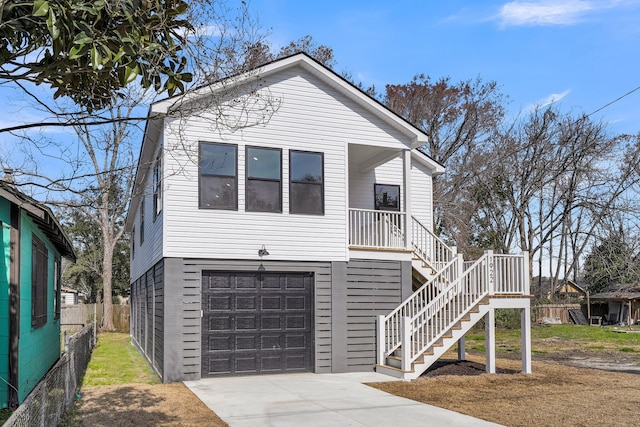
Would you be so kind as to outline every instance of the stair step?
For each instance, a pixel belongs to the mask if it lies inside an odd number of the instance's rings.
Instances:
[[[395,371],[401,373],[413,373],[416,371],[414,370],[410,370],[408,371],[388,365],[384,365],[376,364],[375,367],[377,368],[379,367]]]

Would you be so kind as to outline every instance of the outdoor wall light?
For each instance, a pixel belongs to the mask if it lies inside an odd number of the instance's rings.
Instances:
[[[265,245],[262,245],[262,248],[258,250],[258,254],[260,258],[261,257],[269,255],[269,253],[265,247]]]

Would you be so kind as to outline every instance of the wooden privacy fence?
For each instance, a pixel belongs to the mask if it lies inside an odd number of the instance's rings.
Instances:
[[[537,323],[545,323],[545,319],[547,321],[553,319],[559,320],[561,324],[568,324],[572,322],[569,316],[569,310],[576,309],[580,310],[581,306],[578,304],[563,304],[561,305],[541,305],[534,307],[534,313],[536,313],[536,319]]]
[[[61,309],[61,325],[63,330],[68,330],[72,331],[80,329],[82,326],[93,322],[94,318],[97,318],[97,324],[99,329],[101,325],[103,317],[103,308],[102,304],[80,304],[76,305],[64,305]],[[113,305],[113,320],[116,331],[120,332],[129,333],[130,317],[130,305]]]

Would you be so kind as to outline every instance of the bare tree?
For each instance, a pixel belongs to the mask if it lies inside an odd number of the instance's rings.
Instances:
[[[469,227],[471,216],[476,210],[468,194],[472,176],[476,174],[481,166],[487,147],[493,143],[493,138],[504,115],[504,105],[506,98],[500,91],[496,82],[486,82],[479,78],[453,83],[446,77],[433,82],[430,77],[421,74],[414,77],[410,83],[398,85],[387,85],[384,102],[388,107],[425,132],[429,137],[429,143],[421,149],[446,167],[445,175],[434,180],[434,221],[437,229],[444,237],[448,237],[457,243],[459,247],[466,249],[473,231]]]
[[[48,201],[60,207],[79,211],[100,229],[102,252],[101,264],[98,268],[102,282],[104,310],[104,330],[113,330],[112,309],[112,294],[114,249],[124,233],[124,221],[131,198],[138,196],[132,192],[142,130],[148,118],[144,106],[152,102],[159,96],[157,92],[135,85],[119,91],[99,111],[72,104],[46,102],[33,95],[34,105],[65,127],[71,126],[75,136],[56,137],[31,131],[18,134],[24,143],[20,144],[22,163],[13,167],[18,185],[44,189],[48,192]],[[180,120],[181,116],[208,110],[218,111],[208,118],[214,126],[241,126],[226,120],[229,115],[221,107],[222,101],[237,96],[232,83],[228,82],[228,88],[216,91],[207,89],[223,77],[236,75],[242,71],[247,47],[259,42],[261,34],[255,27],[245,2],[240,2],[235,9],[226,3],[204,1],[191,2],[187,15],[194,31],[186,36],[182,51],[186,58],[178,70],[188,69],[194,78],[192,83],[183,87],[184,96],[171,99],[173,105],[168,114]],[[245,96],[237,105],[254,115],[268,117],[270,112],[263,113],[257,110],[268,109],[270,100],[268,93],[264,100],[259,96]],[[187,95],[200,90],[200,101],[194,104]]]
[[[573,117],[561,114],[554,106],[543,110],[537,110],[524,120],[511,127],[504,132],[492,155],[495,160],[485,175],[476,185],[482,188],[484,183],[481,212],[485,212],[483,225],[501,237],[505,248],[525,250],[529,252],[531,270],[536,258],[541,265],[544,252],[548,257],[548,266],[552,289],[562,273],[565,278],[577,273],[579,261],[593,234],[605,218],[615,213],[635,209],[624,197],[637,181],[624,158],[637,156],[625,149],[628,137],[608,137],[604,124],[590,121],[586,116]]]

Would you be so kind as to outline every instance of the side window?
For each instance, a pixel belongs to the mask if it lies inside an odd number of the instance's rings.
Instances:
[[[290,151],[290,176],[289,195],[290,213],[299,214],[309,214],[324,215],[324,186],[323,157],[323,153],[296,151]]]
[[[32,327],[38,328],[46,324],[47,320],[47,296],[48,262],[48,252],[44,243],[36,235],[32,235],[32,270],[31,321]]]
[[[251,147],[247,147],[246,152],[246,210],[257,212],[282,212],[282,185],[281,178],[282,174],[281,159],[282,151],[278,149]]]
[[[135,229],[135,225],[132,229],[131,234],[131,242],[130,240],[131,248],[131,259],[134,259],[135,257],[135,234],[136,236]]]
[[[144,241],[145,231],[145,195],[143,194],[141,199],[140,208],[140,228],[139,232],[140,240],[140,245],[142,245]]]
[[[218,209],[237,210],[237,146],[233,145],[216,143],[201,143],[199,155],[199,207],[207,209]]]
[[[61,259],[58,255],[54,259],[54,286],[55,290],[54,313],[54,319],[60,319],[62,298],[61,293],[62,280],[61,279],[62,274],[61,263]]]
[[[374,190],[375,210],[400,211],[400,185],[374,184]]]
[[[154,215],[154,221],[161,212],[162,210],[162,171],[161,155],[159,155],[155,163],[153,171],[153,193]],[[160,150],[162,151],[162,147]]]

